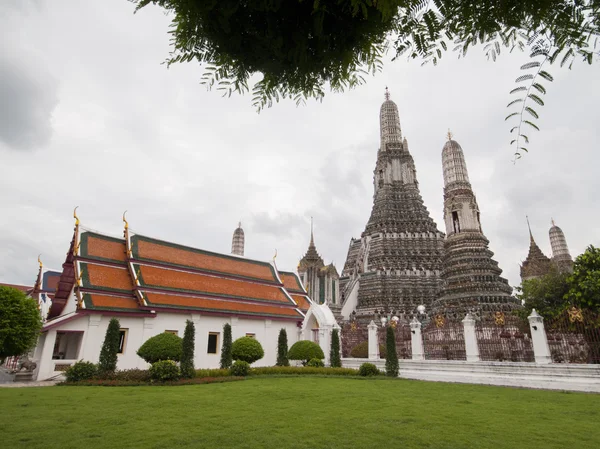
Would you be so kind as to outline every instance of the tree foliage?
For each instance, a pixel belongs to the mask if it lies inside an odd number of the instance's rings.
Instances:
[[[40,314],[35,301],[19,290],[9,287],[0,286],[0,361],[7,357],[15,356],[19,356],[27,352],[35,346],[42,324]]]
[[[523,303],[523,308],[518,313],[522,318],[526,319],[531,313],[533,308],[546,319],[557,315],[568,306],[568,302],[565,297],[569,290],[569,285],[567,281],[568,275],[561,273],[553,266],[549,273],[539,278],[530,279],[523,281],[521,286],[517,288],[517,296]]]
[[[590,245],[583,254],[579,255],[574,261],[573,272],[568,281],[570,287],[567,296],[572,303],[581,307],[591,309],[600,313],[600,249]]]
[[[300,340],[292,345],[288,353],[288,358],[291,360],[297,360],[302,361],[302,364],[305,365],[313,358],[324,359],[324,354],[321,348],[317,343],[307,340]]]
[[[332,329],[331,339],[330,362],[330,367],[340,367],[342,366],[340,354],[340,344],[339,333],[338,329]]]
[[[181,372],[181,376],[185,378],[192,378],[195,376],[194,361],[195,337],[195,327],[193,322],[187,319],[182,344],[182,354],[180,366]]]
[[[112,318],[109,322],[100,354],[99,360],[98,371],[102,374],[113,372],[117,369],[117,363],[120,339],[120,324],[117,318]]]
[[[553,81],[547,66],[555,63],[571,68],[575,60],[591,64],[600,54],[597,44],[600,36],[600,0],[484,0],[478,1],[446,0],[249,0],[242,2],[235,0],[208,1],[200,0],[129,0],[137,4],[136,11],[150,4],[158,5],[172,14],[172,51],[167,64],[196,61],[204,67],[202,81],[209,89],[215,87],[226,95],[249,92],[249,80],[255,74],[261,75],[252,87],[253,103],[259,110],[282,98],[293,98],[298,104],[309,98],[321,99],[327,89],[341,91],[364,83],[364,75],[382,70],[382,56],[391,45],[396,57],[404,55],[436,65],[449,48],[464,58],[470,48],[479,45],[487,56],[495,61],[503,49],[529,51],[532,61],[521,68],[527,72],[517,78],[518,87],[511,92],[520,96],[508,104],[516,109],[506,118],[518,120],[511,130],[517,158],[524,151],[529,140],[525,128],[539,129],[535,123],[539,116],[534,107],[544,105],[542,98],[546,90],[542,83]]]
[[[153,364],[158,361],[169,360],[180,362],[182,355],[182,339],[178,336],[171,333],[164,332],[150,338],[138,349],[137,354],[148,363]]]
[[[260,359],[264,356],[264,351],[259,341],[251,337],[241,337],[234,341],[231,348],[231,354],[234,360],[239,361],[243,361],[251,364]]]
[[[388,326],[386,336],[386,375],[390,377],[398,377],[399,371],[399,364],[396,349],[396,342],[395,338],[394,329],[392,326]]]
[[[233,360],[232,355],[232,338],[231,325],[227,322],[223,327],[223,342],[221,351],[220,368],[225,369],[231,368]]]
[[[279,333],[278,340],[278,353],[277,357],[276,366],[289,366],[288,353],[288,349],[287,334],[286,329],[282,328]]]

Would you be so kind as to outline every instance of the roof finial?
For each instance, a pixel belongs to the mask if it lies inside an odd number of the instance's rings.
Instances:
[[[277,249],[275,249],[275,253],[273,257],[273,261],[274,263],[277,256]]]
[[[74,217],[76,221],[75,220],[75,225],[78,226],[79,226],[80,222],[78,217],[76,213],[77,209],[80,206],[76,206],[74,209],[73,213],[73,217]]]
[[[450,129],[448,127],[447,137],[449,141],[452,140],[453,136],[453,135]]]
[[[390,94],[388,90],[388,88],[386,85],[385,92],[385,97],[386,101],[390,100]]]
[[[238,228],[239,228],[243,227],[241,225],[241,218],[238,224]]]
[[[526,214],[526,218],[528,226],[530,237],[530,241],[533,242],[534,240],[530,226],[529,220],[527,215]]]
[[[41,254],[39,254],[38,257],[39,268],[41,269],[43,268],[43,264],[41,260]]]
[[[311,215],[311,235],[310,246],[314,246],[314,242],[313,225],[313,218]]]
[[[554,219],[551,217],[551,220],[552,226],[556,226]]]
[[[128,229],[128,221],[126,220],[126,216],[127,210],[125,210],[123,214],[122,219],[125,224],[125,229]]]

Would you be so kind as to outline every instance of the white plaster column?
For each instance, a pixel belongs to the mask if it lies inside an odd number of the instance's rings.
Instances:
[[[480,357],[478,347],[475,330],[475,320],[471,314],[469,312],[462,321],[464,329],[464,336],[467,362],[476,362],[480,361]]]
[[[44,346],[42,350],[39,362],[38,373],[37,380],[45,380],[53,376],[54,372],[54,363],[52,359],[53,352],[56,339],[57,331],[54,329],[50,329],[46,334],[44,342]]]
[[[424,360],[424,353],[422,335],[421,329],[422,325],[420,321],[416,317],[410,322],[411,335],[412,360]]]
[[[88,317],[87,329],[85,330],[82,345],[82,349],[79,354],[79,359],[95,363],[99,362],[99,358],[101,346],[104,340],[104,336],[100,334],[99,326],[102,320],[102,315],[98,314],[90,314]]]
[[[368,358],[371,360],[378,360],[380,356],[379,352],[378,333],[378,328],[373,319],[368,326]]]
[[[325,357],[324,359],[324,363],[326,366],[329,365],[330,361],[331,336],[331,330],[330,326],[328,326],[323,328],[319,328],[318,333],[319,331],[319,344],[323,352]]]
[[[531,332],[533,347],[535,358],[535,362],[539,364],[547,364],[551,363],[551,355],[548,343],[542,316],[540,316],[534,308],[528,318]]]
[[[232,337],[232,343],[233,341],[242,336],[237,335],[237,330],[239,322],[239,318],[237,317],[231,317],[231,323],[230,321]]]

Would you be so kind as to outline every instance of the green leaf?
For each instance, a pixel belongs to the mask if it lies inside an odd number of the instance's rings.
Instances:
[[[530,121],[526,120],[524,120],[523,123],[524,123],[534,128],[534,129],[539,131],[539,127]]]
[[[542,99],[538,96],[536,94],[530,93],[528,96],[528,98],[532,99],[533,101],[542,106],[544,105],[544,103]]]
[[[522,75],[518,77],[515,81],[517,83],[522,82],[527,80],[531,80],[535,77],[534,76],[533,74],[525,74],[527,75]]]
[[[518,112],[514,112],[505,117],[505,121],[506,121],[510,118],[514,116],[519,115],[519,113]]]
[[[539,91],[540,93],[545,94],[546,94],[546,90],[542,85],[538,83],[534,83],[533,85],[532,83],[532,87]]]
[[[516,99],[512,101],[506,106],[509,107],[515,104],[520,103],[524,101],[523,99]]]
[[[525,107],[524,110],[528,112],[530,114],[537,119],[539,118],[539,116],[535,110],[534,110],[530,107]]]
[[[551,74],[543,70],[539,72],[539,76],[540,76],[545,79],[551,82],[553,81],[553,78]]]
[[[510,94],[513,94],[518,92],[527,90],[528,89],[524,86],[520,86],[510,91]]]
[[[526,70],[532,68],[538,67],[542,64],[540,62],[536,61],[531,61],[533,62],[529,62],[521,66],[520,70]]]

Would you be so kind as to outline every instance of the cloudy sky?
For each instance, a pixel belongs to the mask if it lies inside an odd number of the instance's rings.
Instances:
[[[224,98],[199,84],[203,69],[194,63],[167,68],[161,64],[169,53],[168,19],[158,7],[148,7],[134,15],[134,6],[125,0],[2,0],[0,8],[0,282],[32,284],[36,274],[38,253],[48,268],[60,268],[71,240],[75,205],[83,225],[110,235],[122,235],[121,213],[127,209],[131,228],[141,234],[228,254],[234,228],[241,219],[246,236],[246,256],[269,260],[278,249],[277,265],[292,270],[309,245],[310,217],[314,216],[315,242],[326,262],[333,260],[341,271],[351,236],[359,237],[369,217],[372,201],[372,174],[379,142],[379,110],[386,84],[399,107],[402,128],[413,154],[424,202],[443,232],[441,150],[449,127],[465,151],[470,177],[480,206],[483,228],[511,285],[519,284],[519,263],[526,257],[529,240],[525,216],[529,215],[534,235],[543,251],[549,255],[548,227],[552,216],[563,229],[574,257],[591,244],[600,245],[600,180],[599,173],[600,67],[577,64],[573,71],[554,69],[555,82],[548,86],[547,106],[539,110],[542,131],[531,136],[530,152],[513,165],[506,105],[525,55],[505,55],[496,63],[488,62],[477,49],[461,60],[449,53],[436,68],[402,60],[385,64],[385,70],[361,87],[345,94],[328,94],[322,103],[312,102],[300,108],[288,101],[256,114],[249,95]]]

